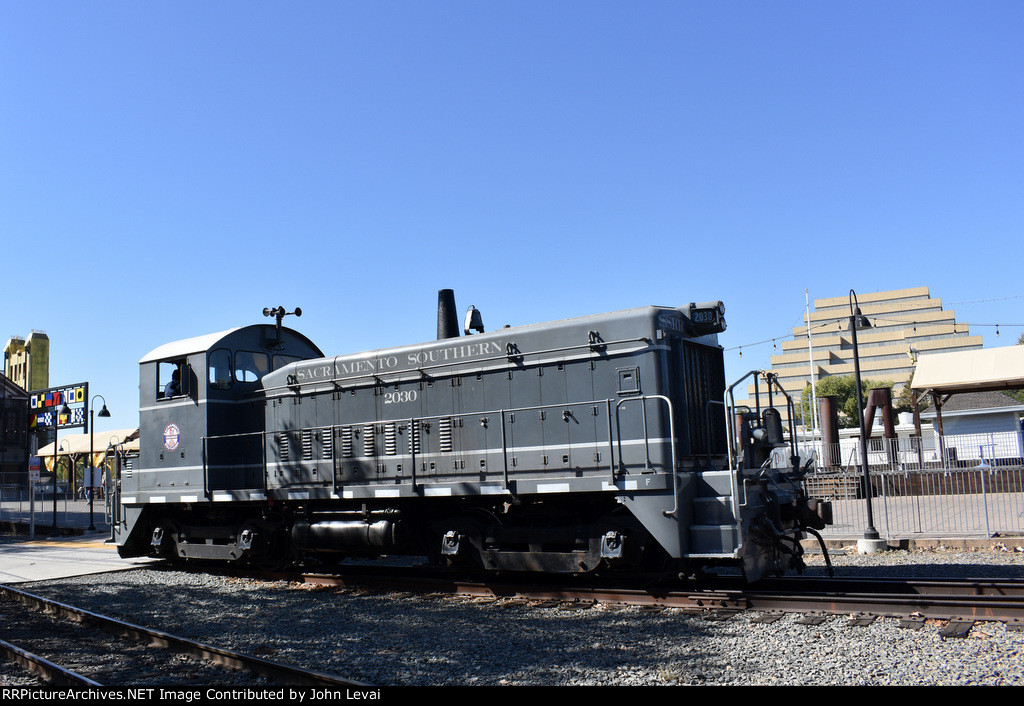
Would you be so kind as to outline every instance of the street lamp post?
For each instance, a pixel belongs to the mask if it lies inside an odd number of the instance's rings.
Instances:
[[[53,477],[53,486],[52,490],[53,498],[53,514],[52,533],[56,534],[58,530],[57,525],[57,495],[58,455],[59,447],[58,443],[60,415],[70,415],[71,411],[65,402],[60,409],[54,408],[54,454]]]
[[[850,308],[851,312],[849,326],[852,336],[855,377],[855,387],[859,427],[859,436],[862,478],[867,512],[867,525],[864,535],[864,539],[873,542],[879,539],[879,534],[874,526],[871,498],[872,493],[869,472],[861,377],[859,361],[857,330],[870,328],[871,324],[862,314],[857,301],[855,291],[850,289]]]
[[[97,397],[103,400],[103,406],[99,413],[99,417],[104,418],[108,418],[111,416],[105,404],[105,398],[101,395],[95,395],[90,404],[90,425],[89,429],[90,441],[89,468],[89,531],[95,530],[94,519],[94,505],[95,487],[94,478],[95,474],[94,463],[94,449],[93,440],[95,431],[94,428],[94,402]]]

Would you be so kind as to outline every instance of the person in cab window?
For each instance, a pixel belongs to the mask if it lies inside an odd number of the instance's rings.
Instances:
[[[164,392],[164,397],[167,398],[181,395],[180,368],[175,368],[172,373],[171,380],[166,384]]]

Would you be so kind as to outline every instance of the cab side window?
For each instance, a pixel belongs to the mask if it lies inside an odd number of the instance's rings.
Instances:
[[[230,389],[233,383],[232,374],[232,359],[231,352],[225,349],[217,349],[210,354],[208,360],[209,386],[213,389],[225,390]]]
[[[159,362],[157,366],[157,386],[156,395],[157,399],[167,399],[185,396],[188,392],[187,358],[178,358]]]

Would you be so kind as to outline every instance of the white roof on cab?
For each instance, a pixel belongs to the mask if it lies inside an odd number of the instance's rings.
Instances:
[[[185,356],[210,349],[213,345],[240,328],[234,328],[226,331],[181,340],[165,344],[155,349],[142,358],[139,362],[142,363]]]

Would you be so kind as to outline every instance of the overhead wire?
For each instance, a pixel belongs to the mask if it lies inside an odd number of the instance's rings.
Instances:
[[[738,350],[742,356],[742,348],[753,348],[771,342],[777,350],[777,341],[795,339],[797,334],[789,333],[784,335],[767,338],[762,340],[730,347],[722,349],[726,351]],[[915,331],[917,326],[940,325],[944,322],[909,320],[896,317],[881,315],[872,315],[870,320],[899,323],[914,327]],[[967,327],[986,328],[995,328],[996,335],[1000,336],[999,328],[1024,328],[1024,323],[1009,323],[999,322],[997,323],[964,323]],[[829,327],[838,323],[842,329],[842,323],[851,317],[845,315],[829,319],[811,326],[812,331]],[[956,335],[957,322],[953,322],[954,330],[954,335]]]

